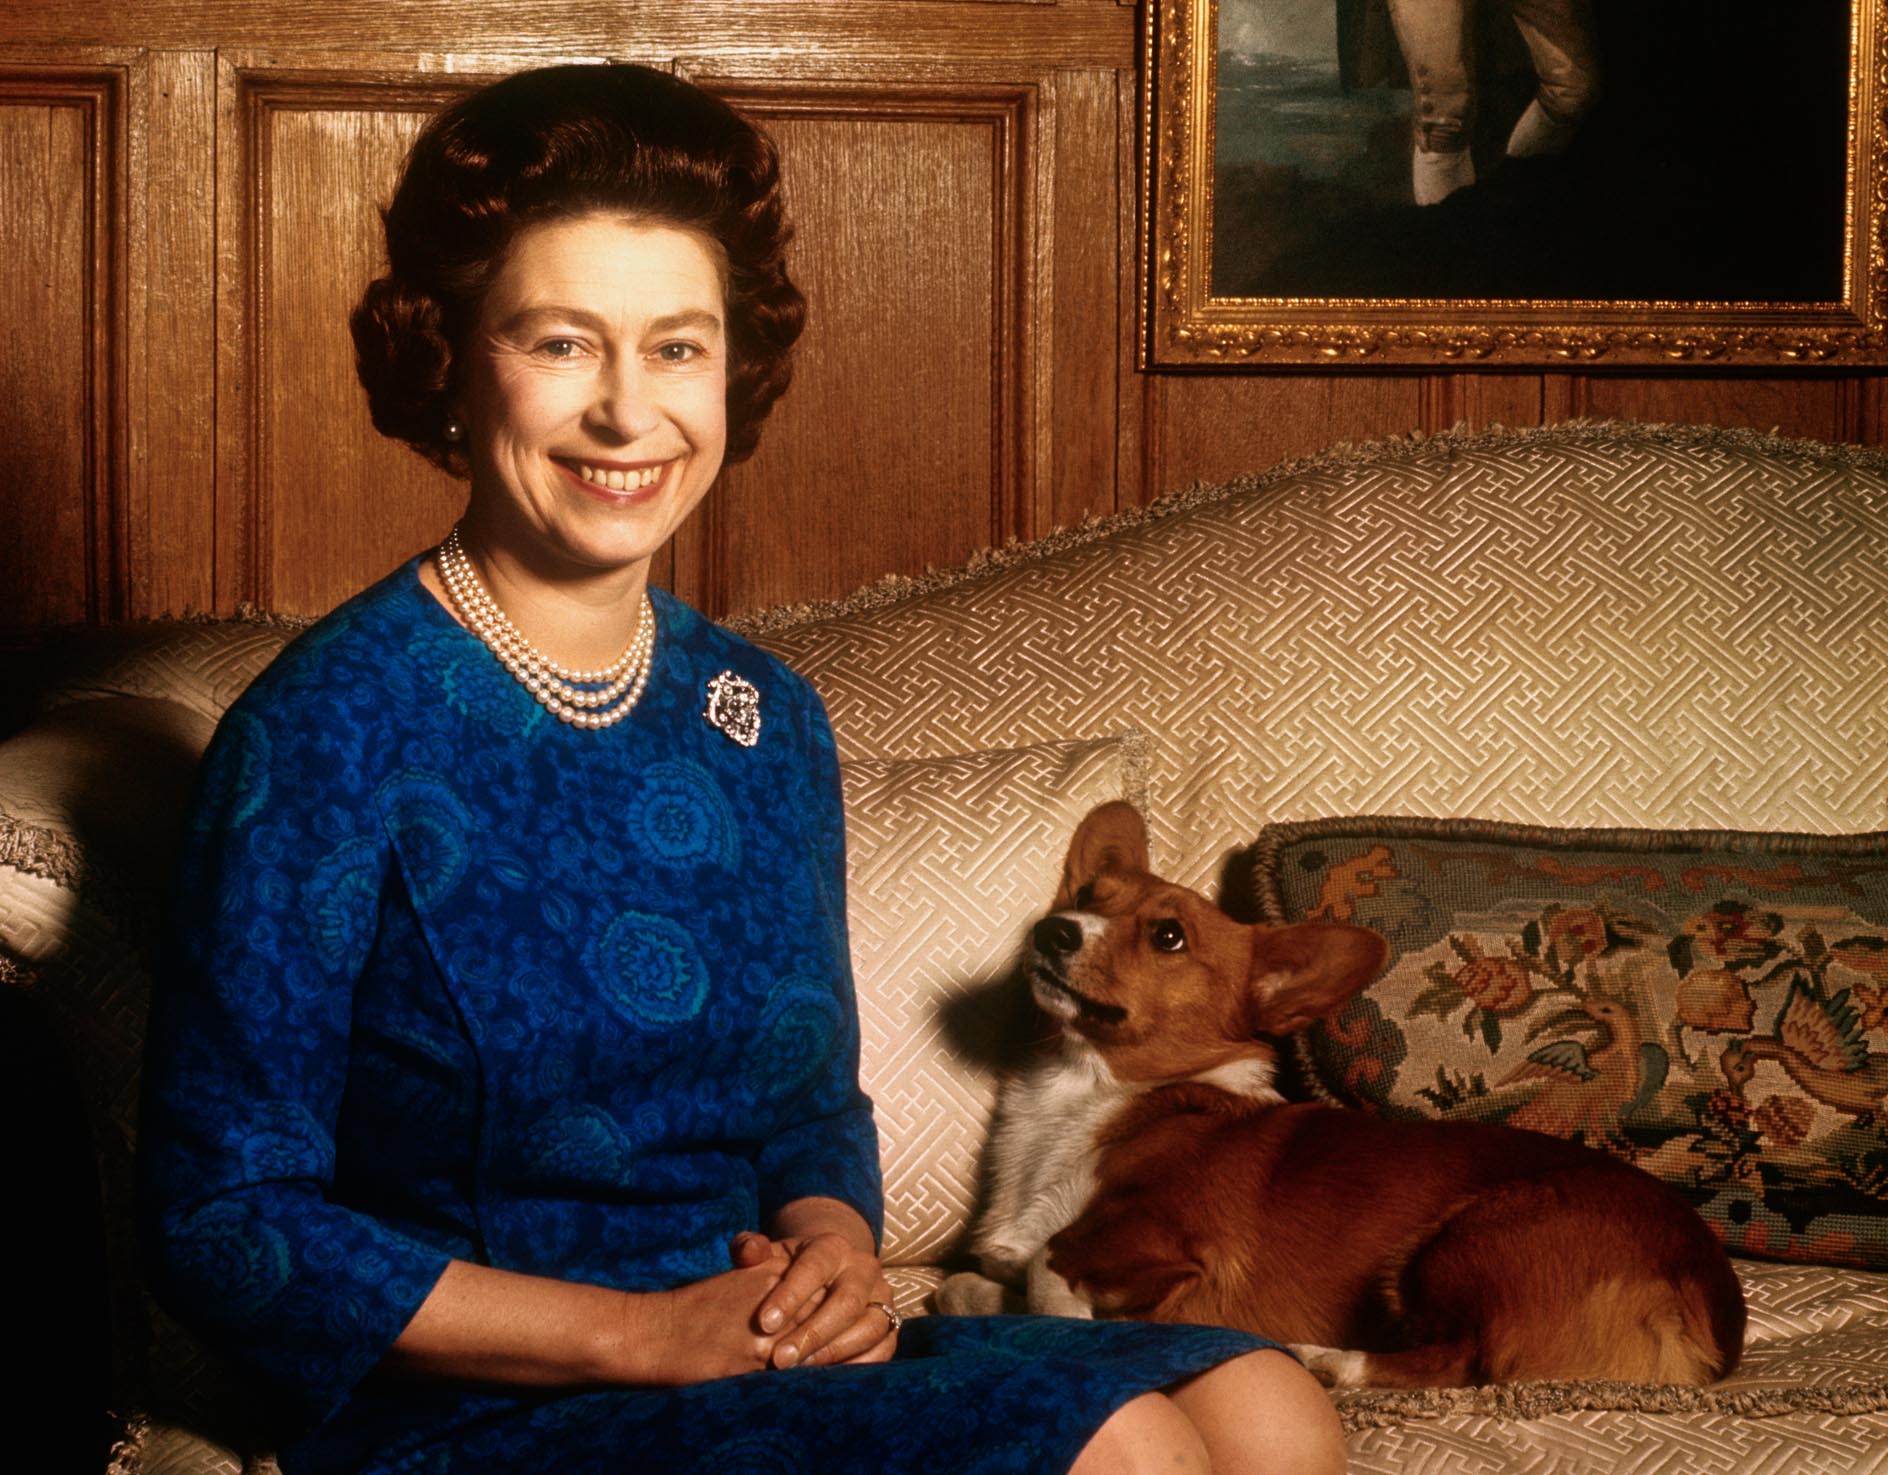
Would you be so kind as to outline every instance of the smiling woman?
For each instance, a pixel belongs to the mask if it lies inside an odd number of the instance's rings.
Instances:
[[[470,482],[465,516],[446,538],[307,631],[231,708],[211,747],[184,857],[170,965],[153,1002],[141,1135],[146,1230],[158,1294],[278,1394],[287,1475],[420,1469],[762,1472],[1217,1469],[1335,1471],[1343,1459],[1334,1413],[1306,1372],[1258,1338],[1220,1329],[902,1318],[876,1257],[881,1207],[877,1134],[857,1077],[859,1029],[848,960],[836,748],[817,695],[787,668],[648,585],[650,561],[731,460],[747,455],[786,380],[804,306],[782,263],[787,232],[773,147],[725,105],[662,72],[613,65],[521,73],[455,104],[421,134],[386,218],[389,272],[368,288],[352,324],[374,423]]]
[[[473,491],[459,537],[497,602],[528,634],[552,640],[579,666],[604,665],[615,653],[612,630],[560,618],[561,593],[568,586],[586,586],[619,608],[640,601],[651,559],[706,494],[722,464],[726,440],[727,357],[719,247],[696,232],[598,213],[531,226],[518,235],[484,298],[452,396],[452,417],[461,424]],[[442,581],[425,567],[421,580],[437,593]],[[595,629],[602,646],[585,644],[586,627]]]

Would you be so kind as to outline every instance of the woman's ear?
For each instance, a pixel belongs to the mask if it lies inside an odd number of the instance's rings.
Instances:
[[[1070,909],[1079,893],[1104,869],[1145,872],[1149,866],[1145,824],[1137,808],[1125,801],[1112,801],[1091,811],[1081,822],[1072,839],[1052,910]]]
[[[1280,1036],[1300,1032],[1315,1020],[1330,1013],[1373,980],[1387,961],[1390,949],[1385,939],[1374,931],[1345,923],[1306,922],[1285,926],[1257,926],[1248,984],[1248,1005],[1252,1033]]]

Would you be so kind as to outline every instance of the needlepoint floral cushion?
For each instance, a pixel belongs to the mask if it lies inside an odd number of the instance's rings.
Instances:
[[[1392,958],[1379,980],[1298,1039],[1296,1066],[1311,1093],[1390,1116],[1486,1119],[1584,1141],[1634,1162],[1677,1188],[1737,1253],[1888,1269],[1888,834],[1836,837],[1743,833],[1554,829],[1478,822],[1380,818],[1312,821],[1266,827],[1249,854],[1259,911],[1272,920],[1333,919],[1371,926],[1390,939]]]

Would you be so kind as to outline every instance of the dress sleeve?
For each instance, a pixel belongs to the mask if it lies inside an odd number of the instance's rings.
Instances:
[[[379,1361],[427,1295],[449,1260],[445,1253],[332,1200],[335,1128],[347,1073],[353,992],[371,949],[393,855],[347,727],[343,699],[329,702],[241,702],[226,716],[206,758],[179,872],[171,930],[154,992],[140,1124],[141,1227],[153,1289],[164,1304],[217,1345],[286,1390],[308,1417],[324,1416]]]
[[[805,813],[815,868],[815,914],[804,923],[819,932],[839,1009],[840,1024],[793,1121],[764,1142],[756,1158],[764,1223],[786,1204],[812,1195],[836,1198],[855,1208],[871,1228],[875,1244],[883,1237],[883,1196],[878,1139],[870,1101],[858,1083],[860,1031],[847,936],[843,812],[837,754],[829,723],[818,697],[808,687],[801,717],[805,766],[794,788]]]

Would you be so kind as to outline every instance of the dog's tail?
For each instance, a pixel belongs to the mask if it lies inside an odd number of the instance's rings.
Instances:
[[[1598,1378],[1652,1384],[1705,1384],[1729,1374],[1741,1357],[1746,1315],[1741,1289],[1722,1245],[1696,1214],[1665,1185],[1621,1164],[1595,1160],[1487,1191],[1455,1217],[1406,1271],[1402,1286],[1406,1308],[1415,1313],[1420,1340],[1449,1341],[1457,1328],[1468,1334],[1475,1381]]]
[[[1653,1384],[1707,1384],[1729,1374],[1741,1356],[1745,1315],[1741,1293],[1729,1269],[1709,1262],[1674,1285],[1670,1280],[1624,1277],[1597,1285],[1586,1299],[1580,1326],[1566,1331],[1599,1355],[1597,1362],[1613,1380]]]

